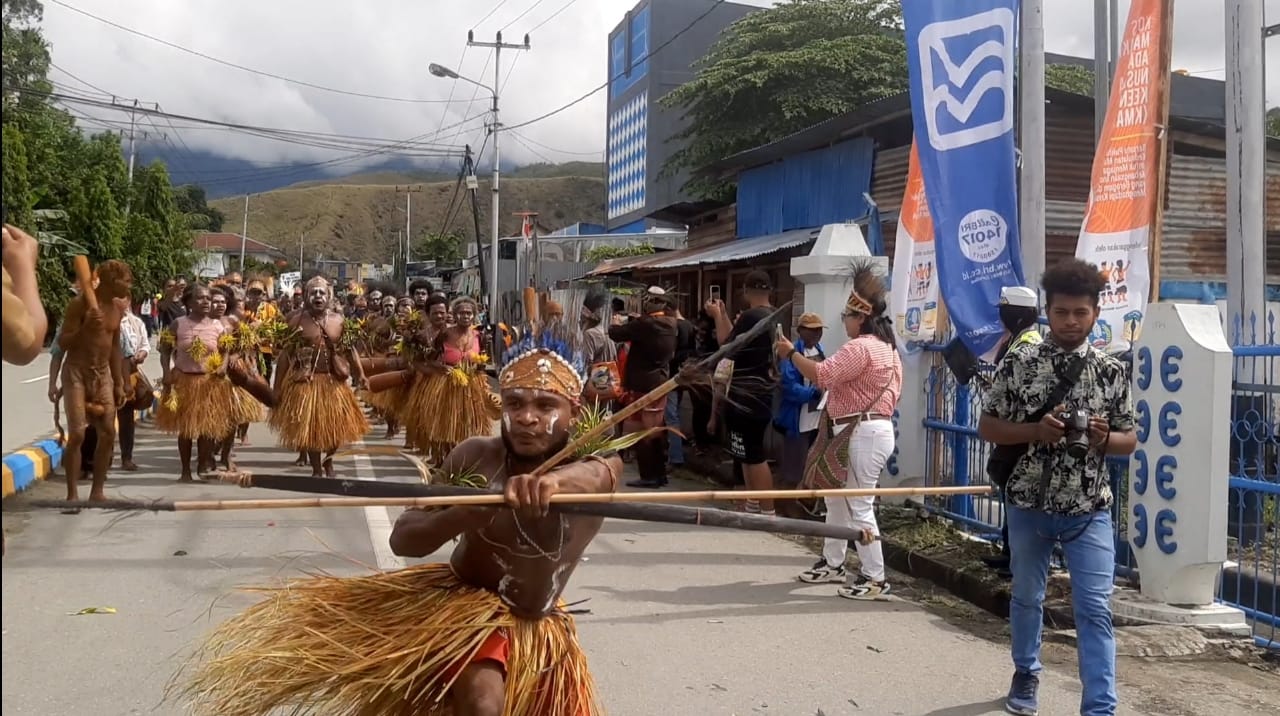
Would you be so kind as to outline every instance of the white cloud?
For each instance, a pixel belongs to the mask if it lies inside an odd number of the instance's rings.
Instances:
[[[235,63],[308,82],[370,94],[440,100],[448,98],[452,82],[429,75],[427,65],[434,61],[487,84],[493,83],[488,51],[472,47],[458,67],[468,30],[500,0],[450,1],[250,0],[67,0],[71,5],[136,30]],[[99,23],[52,2],[46,2],[44,28],[56,65],[117,96],[159,103],[167,112],[274,127],[394,139],[419,136],[486,110],[488,93],[459,81],[451,104],[409,104],[351,97],[311,89],[227,67]],[[503,53],[502,121],[509,125],[529,119],[579,97],[605,80],[607,33],[634,4],[634,0],[578,0],[531,36],[533,50]],[[539,161],[538,153],[559,161],[592,158],[552,151],[539,145],[580,153],[604,149],[605,91],[553,117],[519,131],[534,142],[533,151],[509,139],[503,145],[503,156],[519,162]],[[1224,21],[1221,0],[1178,0],[1175,24],[1175,67],[1222,78]],[[327,160],[342,153],[176,123],[182,140],[191,147],[267,164]],[[1090,0],[1046,0],[1047,49],[1086,57],[1093,55]],[[525,16],[506,29],[506,41],[513,42],[561,8],[568,0],[508,0],[475,31],[482,41],[537,3]],[[485,135],[478,118],[461,129],[443,132],[436,141],[481,144]],[[1269,98],[1280,102],[1280,59],[1268,61]],[[1264,0],[1269,21],[1280,22],[1280,0]],[[65,87],[87,89],[56,70],[52,77]],[[88,114],[121,120],[109,110],[80,108]],[[1280,40],[1272,40],[1272,58],[1280,58]],[[768,5],[770,0],[752,0],[749,4]]]

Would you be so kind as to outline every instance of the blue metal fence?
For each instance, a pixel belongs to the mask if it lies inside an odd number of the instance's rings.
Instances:
[[[1219,581],[1218,599],[1243,610],[1252,623],[1255,641],[1265,647],[1280,649],[1280,485],[1280,344],[1276,335],[1276,317],[1271,314],[1263,327],[1256,321],[1232,331],[1234,362],[1228,531],[1228,562]],[[990,446],[977,438],[976,427],[981,410],[984,381],[980,378],[961,386],[941,357],[942,344],[925,347],[932,361],[924,385],[927,405],[925,420],[926,482],[936,485],[988,485],[985,468]],[[960,496],[928,500],[929,509],[951,520],[964,529],[990,539],[998,536],[1003,510],[999,497]],[[1128,458],[1108,458],[1113,491],[1117,574],[1126,578],[1136,565],[1127,537]]]

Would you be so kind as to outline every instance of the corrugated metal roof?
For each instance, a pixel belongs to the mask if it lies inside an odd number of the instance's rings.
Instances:
[[[619,273],[643,267],[655,262],[680,254],[692,251],[692,249],[681,249],[673,251],[664,251],[643,255],[612,258],[604,260],[593,270],[587,273],[588,276],[601,276]]]
[[[1226,168],[1224,159],[1175,155],[1169,173],[1167,207],[1164,214],[1162,245],[1162,278],[1193,280],[1224,280],[1226,272]],[[1272,278],[1280,273],[1280,163],[1266,164],[1266,185],[1264,189],[1267,275]]]
[[[800,229],[748,239],[742,239],[666,255],[662,260],[643,267],[652,270],[716,263],[726,263],[760,256],[784,249],[794,247],[817,239],[820,229]]]

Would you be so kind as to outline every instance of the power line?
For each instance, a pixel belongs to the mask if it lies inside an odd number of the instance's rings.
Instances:
[[[549,151],[562,154],[578,156],[600,156],[604,154],[604,150],[590,151],[586,152],[565,150],[550,146],[536,141],[526,135],[515,133],[526,141]]]
[[[112,97],[118,96],[113,93],[108,92],[100,87],[88,82],[50,61],[50,66],[55,69],[76,81],[104,95]]]
[[[507,29],[545,1],[546,0],[535,0],[535,2],[529,7],[503,26],[502,31]]]
[[[567,0],[569,1],[554,13],[536,25],[529,31],[531,34],[547,24],[577,2],[577,0]]]
[[[329,87],[242,65],[207,54],[117,23],[75,7],[61,0],[47,0],[56,5],[127,33],[135,35],[203,59],[246,72],[325,92],[362,98],[396,102],[422,104],[446,103],[446,100],[436,100],[396,97],[357,92]]]
[[[512,132],[511,135],[517,142],[548,164],[554,164],[555,162],[525,142],[521,135]]]
[[[92,97],[77,94],[54,92],[46,93],[31,89],[32,94],[41,95],[53,100],[68,102],[117,111],[135,111],[140,114],[201,124],[236,131],[285,142],[324,148],[349,148],[353,146],[375,147],[390,143],[410,146],[423,151],[443,151],[458,154],[461,146],[422,141],[418,139],[402,140],[330,133],[305,130],[294,130],[259,126],[172,113],[146,108],[132,108]],[[484,114],[477,114],[442,129],[447,130],[484,117]],[[429,133],[420,137],[435,136]]]
[[[527,121],[502,128],[505,131],[522,128],[556,115],[588,99],[600,91],[608,87],[610,81],[608,78],[605,82],[574,100],[558,108]],[[651,50],[632,64],[637,64],[652,57],[672,43],[723,4],[726,0],[716,0],[708,9],[696,18],[688,25],[674,34],[667,40],[657,47]]]
[[[500,0],[494,8],[493,8],[483,17],[477,22],[473,24],[473,27],[480,25],[491,17],[510,0]]]

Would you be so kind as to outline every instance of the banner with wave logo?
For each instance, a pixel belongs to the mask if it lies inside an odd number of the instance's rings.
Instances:
[[[1149,266],[1151,237],[1159,195],[1161,144],[1158,128],[1167,125],[1168,47],[1171,37],[1168,0],[1134,0],[1126,23],[1106,117],[1093,165],[1091,189],[1075,257],[1097,265],[1106,284],[1099,298],[1101,314],[1090,341],[1102,350],[1125,351],[1137,340],[1151,289]]]
[[[1022,283],[1022,271],[1017,224],[1017,190],[1014,139],[1014,61],[1018,0],[902,0],[908,56],[912,110],[921,170],[934,227],[938,281],[958,337],[977,356],[992,356],[1004,330],[997,313],[1001,288]]]
[[[924,181],[920,171],[918,149],[913,142],[910,153],[906,185],[896,231],[890,304],[899,341],[910,350],[911,345],[932,342],[936,335],[939,292],[937,277],[934,230],[925,193]]]

